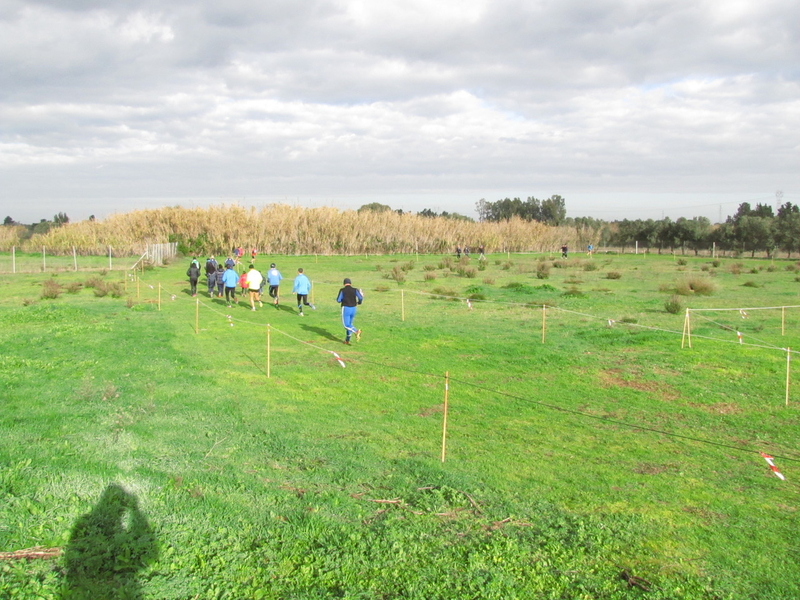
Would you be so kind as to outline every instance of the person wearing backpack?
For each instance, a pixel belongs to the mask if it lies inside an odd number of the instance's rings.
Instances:
[[[197,296],[197,285],[200,275],[200,269],[199,264],[196,258],[194,258],[188,269],[186,273],[189,278],[191,294],[192,298]]]
[[[210,297],[213,298],[218,275],[217,272],[218,268],[218,264],[213,255],[207,259],[205,266],[205,272],[207,279],[208,292]]]

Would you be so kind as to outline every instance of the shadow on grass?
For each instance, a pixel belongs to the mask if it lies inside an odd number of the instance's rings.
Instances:
[[[341,338],[337,337],[329,331],[320,327],[307,325],[308,324],[301,324],[300,327],[305,331],[316,334],[327,339],[334,341],[341,341]]]
[[[145,516],[140,510],[135,496],[116,484],[110,484],[106,488],[96,506],[88,513],[80,517],[74,524],[65,552],[65,576],[62,589],[62,600],[69,600],[110,598],[132,600],[138,600],[142,597],[137,575],[147,564],[157,558],[158,550],[155,537]]]

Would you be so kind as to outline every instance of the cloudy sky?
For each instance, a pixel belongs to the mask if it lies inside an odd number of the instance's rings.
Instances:
[[[740,201],[775,203],[778,189],[784,201],[800,202],[800,3],[796,0],[187,0],[0,0],[0,213],[28,223],[65,211],[73,220],[162,205],[200,206],[236,202],[247,206],[273,202],[351,208],[375,201],[407,210],[430,208],[473,215],[477,199],[563,195],[571,216],[591,215],[608,219],[731,215]]]

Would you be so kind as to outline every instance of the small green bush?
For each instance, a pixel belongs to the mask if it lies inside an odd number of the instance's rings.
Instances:
[[[685,266],[689,263],[688,262],[685,258],[680,258],[676,260],[676,264],[680,266]]]
[[[59,297],[62,291],[61,285],[56,281],[52,279],[48,279],[43,282],[42,286],[41,299],[55,299]]]
[[[599,269],[599,265],[596,263],[592,261],[588,261],[584,263],[583,267],[584,271],[589,271],[587,272],[595,271]]]
[[[622,276],[620,272],[616,271],[609,271],[606,275],[606,279],[616,280],[620,279]]]
[[[573,286],[569,288],[562,293],[562,296],[580,298],[585,297],[585,294],[576,287]]]
[[[742,286],[746,287],[757,288],[761,287],[761,285],[751,280],[750,280],[743,283]]]
[[[550,276],[551,264],[548,262],[541,262],[537,264],[536,274],[537,279],[548,279]]]
[[[426,272],[424,275],[424,280],[427,281],[431,281],[436,279],[436,274],[432,272]]]
[[[387,273],[386,277],[395,281],[399,284],[406,282],[406,274],[402,267],[395,265],[390,273]]]
[[[677,314],[683,311],[683,304],[679,296],[673,295],[664,302],[665,311],[671,314]]]
[[[483,281],[484,284],[489,285],[495,285],[496,282],[494,278],[484,278]]]
[[[714,293],[715,289],[714,283],[708,279],[700,277],[689,277],[677,283],[674,289],[677,294],[682,295],[688,295],[692,294],[701,295],[710,295]]]
[[[449,288],[437,287],[432,290],[432,292],[441,296],[452,297],[458,296],[458,292],[455,290]]]

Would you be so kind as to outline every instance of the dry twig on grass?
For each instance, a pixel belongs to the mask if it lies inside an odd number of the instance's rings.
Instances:
[[[0,552],[0,560],[22,560],[57,558],[61,552],[61,548],[54,548],[34,547],[12,552]]]

